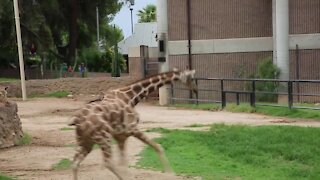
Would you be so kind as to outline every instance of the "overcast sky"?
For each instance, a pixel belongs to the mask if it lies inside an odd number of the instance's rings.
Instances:
[[[128,6],[123,6],[119,13],[116,15],[114,20],[115,21],[111,22],[122,28],[125,38],[131,35],[131,14]],[[135,4],[133,7],[133,20],[134,24],[137,23],[138,19],[137,15],[138,10],[140,10],[146,6],[148,4],[152,4],[156,5],[156,0],[135,0]]]

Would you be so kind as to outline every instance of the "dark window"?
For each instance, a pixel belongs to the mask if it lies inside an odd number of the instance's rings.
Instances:
[[[161,40],[159,42],[159,48],[160,52],[164,52],[164,48],[165,50],[164,46],[164,42],[165,41]]]

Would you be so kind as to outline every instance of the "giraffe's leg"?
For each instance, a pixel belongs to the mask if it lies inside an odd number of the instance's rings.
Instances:
[[[169,164],[169,162],[166,157],[163,149],[161,145],[159,144],[158,144],[150,139],[142,132],[138,130],[135,130],[132,135],[140,140],[145,143],[151,146],[157,153],[166,172],[173,172]]]
[[[127,162],[126,149],[126,143],[127,137],[120,137],[122,138],[117,138],[118,146],[120,153],[120,163],[118,163],[122,166],[127,166]]]
[[[72,166],[73,168],[73,174],[74,180],[77,180],[78,178],[78,169],[80,165],[80,164],[84,159],[91,151],[92,150],[92,146],[93,144],[91,143],[87,143],[89,144],[80,144],[79,146],[79,150],[78,148],[77,152],[74,157]]]
[[[123,180],[123,179],[119,170],[119,168],[118,170],[113,162],[112,163],[111,156],[111,151],[112,137],[110,133],[106,132],[96,134],[93,138],[94,142],[99,145],[102,151],[104,160],[104,165],[112,172],[121,180]]]

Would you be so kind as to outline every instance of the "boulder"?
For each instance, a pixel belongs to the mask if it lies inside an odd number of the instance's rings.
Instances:
[[[22,138],[23,134],[21,123],[18,113],[18,108],[16,103],[12,101],[7,100],[6,95],[6,91],[1,90],[0,93],[0,148],[4,148],[13,146]]]

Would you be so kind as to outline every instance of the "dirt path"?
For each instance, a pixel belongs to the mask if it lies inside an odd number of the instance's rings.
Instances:
[[[60,129],[65,128],[71,113],[82,106],[84,102],[67,99],[57,99],[35,99],[24,102],[18,102],[19,110],[24,131],[32,135],[33,139],[31,145],[23,146],[0,150],[0,172],[17,177],[20,179],[72,179],[72,174],[71,170],[53,170],[52,166],[65,158],[72,159],[75,152],[75,139],[73,131],[64,131]],[[141,129],[147,129],[156,127],[171,128],[184,128],[189,125],[196,124],[210,124],[215,123],[238,124],[261,125],[271,125],[276,124],[320,127],[320,122],[304,121],[299,121],[288,123],[286,119],[278,118],[274,118],[258,115],[221,112],[214,112],[190,110],[176,110],[172,108],[153,106],[146,104],[141,104],[137,108],[141,115]],[[102,158],[100,150],[96,149],[85,160],[82,165],[80,171],[80,180],[98,179],[116,179],[116,177],[107,170],[102,168]],[[141,180],[148,179],[166,180],[171,179],[192,179],[186,177],[176,176],[154,171],[137,169],[132,167],[128,169],[131,179]],[[134,166],[137,161],[138,155],[144,146],[141,142],[131,137],[128,143],[128,158],[130,166]],[[116,147],[113,148],[116,162],[118,154]],[[152,138],[158,136],[157,134],[147,133]]]

